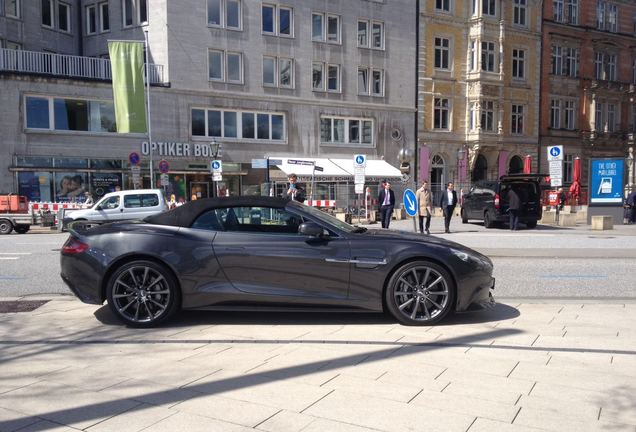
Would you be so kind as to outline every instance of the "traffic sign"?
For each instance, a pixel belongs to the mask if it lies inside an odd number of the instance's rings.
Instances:
[[[410,189],[405,189],[403,196],[403,201],[404,207],[406,211],[409,216],[414,217],[417,213],[417,199],[414,192]]]
[[[316,171],[323,172],[324,170],[324,168],[319,166],[314,165],[314,170]]]
[[[550,161],[562,161],[563,159],[563,146],[561,145],[556,145],[554,146],[549,146],[547,149],[547,160]]]
[[[129,160],[130,164],[134,166],[139,165],[140,161],[140,155],[136,152],[131,152],[129,155]]]
[[[168,174],[161,174],[160,177],[160,182],[161,186],[169,186],[169,178]]]
[[[309,166],[313,166],[315,165],[315,161],[299,160],[288,159],[287,162],[289,164],[298,165]]]
[[[164,159],[160,161],[158,165],[159,171],[163,174],[168,173],[169,169],[169,164],[167,160]]]
[[[220,160],[214,160],[210,162],[211,171],[214,173],[222,173],[222,161]]]
[[[212,177],[213,181],[222,181],[222,174],[219,172],[214,172]]]
[[[357,168],[365,168],[366,166],[366,155],[362,154],[358,154],[354,155],[354,167]]]
[[[357,194],[362,194],[364,191],[364,184],[362,183],[356,183],[354,187],[355,187],[355,191],[353,191]]]

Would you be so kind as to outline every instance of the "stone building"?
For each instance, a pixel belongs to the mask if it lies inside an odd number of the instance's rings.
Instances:
[[[434,190],[441,190],[446,182],[453,181],[465,189],[473,181],[497,178],[501,174],[522,172],[524,158],[531,155],[536,169],[539,128],[539,104],[541,33],[541,2],[537,0],[422,0],[420,4],[419,42],[418,133],[419,179],[430,179]]]
[[[2,99],[0,122],[0,191],[19,192],[34,200],[53,201],[64,199],[61,183],[71,177],[99,195],[117,186],[133,188],[129,154],[141,153],[141,176],[145,187],[158,182],[157,162],[164,158],[169,166],[169,191],[180,197],[215,195],[209,167],[217,148],[210,142],[220,143],[224,178],[220,187],[231,194],[257,193],[269,174],[262,168],[252,168],[252,160],[272,157],[351,159],[357,152],[398,167],[398,153],[414,147],[416,86],[415,43],[416,21],[415,6],[411,0],[333,0],[296,0],[263,2],[252,0],[204,0],[193,2],[158,0],[0,0],[0,92]],[[155,178],[151,183],[149,146],[146,134],[116,134],[107,45],[108,40],[143,40],[146,30],[149,42],[151,127]],[[333,184],[321,189],[321,195],[333,196]]]

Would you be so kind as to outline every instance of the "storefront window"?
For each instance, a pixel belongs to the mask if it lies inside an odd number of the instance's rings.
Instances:
[[[86,173],[67,172],[59,173],[55,173],[55,197],[57,201],[64,202],[68,201],[71,202],[80,202],[84,200],[84,194],[86,191],[87,177]]]
[[[35,97],[26,97],[26,110],[27,128],[35,128],[48,129],[50,128],[48,99]]]
[[[114,160],[94,159],[90,159],[90,167],[97,169],[122,169],[122,160]]]
[[[48,202],[52,201],[51,184],[52,180],[52,176],[50,172],[20,172],[18,175],[19,194],[27,197],[31,201],[39,201]]]
[[[87,159],[63,158],[54,158],[54,166],[57,168],[88,168],[88,163]]]
[[[117,173],[92,173],[90,183],[90,191],[92,192],[94,201],[100,198],[107,193],[116,191],[118,186],[121,190],[122,183],[121,174]]]
[[[186,186],[185,175],[181,174],[169,174],[169,185],[164,188],[165,194],[168,199],[170,199],[172,195],[175,195],[175,199],[177,202],[182,201],[187,201],[188,199],[186,192]]]
[[[16,163],[18,167],[52,167],[52,158],[42,157],[24,157],[18,156],[16,159]]]

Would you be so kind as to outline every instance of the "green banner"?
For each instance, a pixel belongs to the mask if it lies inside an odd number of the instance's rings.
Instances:
[[[122,133],[147,133],[144,94],[144,61],[143,50],[144,44],[140,42],[133,42],[113,41],[108,43],[112,72],[112,80],[117,132]]]

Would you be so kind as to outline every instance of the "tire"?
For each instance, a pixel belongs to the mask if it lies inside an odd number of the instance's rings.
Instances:
[[[174,315],[180,307],[181,297],[176,281],[171,272],[167,271],[164,267],[152,261],[139,260],[124,264],[115,271],[110,278],[106,287],[108,304],[114,315],[125,324],[131,327],[144,328],[154,327],[164,322]]]
[[[10,234],[13,230],[13,226],[11,222],[9,220],[5,219],[0,219],[0,235],[5,235]]]
[[[15,232],[19,234],[23,234],[27,233],[30,229],[30,226],[28,225],[16,225],[14,228]]]
[[[408,263],[400,267],[389,280],[385,294],[387,309],[394,318],[404,325],[431,325],[440,321],[454,308],[456,287],[452,278],[446,270],[437,264],[427,261],[421,260]]]
[[[493,228],[494,226],[494,222],[490,213],[491,212],[486,211],[484,215],[484,227],[487,228]]]
[[[530,229],[532,229],[536,228],[537,224],[537,221],[535,220],[531,221],[526,222],[526,226]]]
[[[468,223],[468,219],[466,215],[465,209],[463,208],[461,208],[461,220],[463,224],[467,224]]]

